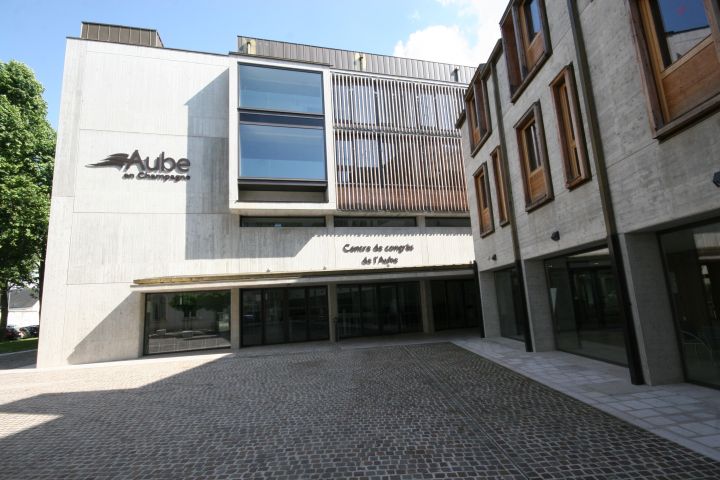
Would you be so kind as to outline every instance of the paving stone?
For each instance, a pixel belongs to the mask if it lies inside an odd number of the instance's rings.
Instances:
[[[234,354],[205,361],[200,357],[83,369],[35,372],[13,377],[15,384],[0,384],[0,449],[3,453],[2,478],[17,479],[136,479],[216,478],[221,479],[266,479],[337,478],[398,480],[430,478],[556,479],[713,479],[720,478],[720,464],[448,343],[310,352],[251,357]]]

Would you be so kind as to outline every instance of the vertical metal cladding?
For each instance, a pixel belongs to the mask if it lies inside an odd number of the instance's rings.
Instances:
[[[468,211],[459,132],[453,125],[461,110],[464,87],[361,75],[351,75],[333,72],[333,113],[335,137],[336,179],[338,195],[338,208],[342,210],[464,212]]]

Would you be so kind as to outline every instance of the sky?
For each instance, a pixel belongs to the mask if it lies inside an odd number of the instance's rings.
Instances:
[[[57,129],[66,37],[79,37],[82,21],[105,23],[157,29],[166,47],[224,54],[236,49],[238,35],[343,49],[476,66],[486,60],[500,35],[498,23],[509,0],[366,0],[360,1],[320,0],[65,0],[0,0],[0,61],[18,60],[29,65],[45,88],[44,96],[48,104],[48,120]]]

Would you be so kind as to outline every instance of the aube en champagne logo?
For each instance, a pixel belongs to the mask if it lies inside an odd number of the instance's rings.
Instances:
[[[123,174],[122,178],[128,180],[152,180],[164,182],[171,182],[175,183],[190,180],[188,173],[192,162],[186,158],[175,159],[167,156],[162,151],[153,161],[148,157],[142,158],[136,149],[132,154],[122,153],[111,154],[102,161],[92,164],[85,165],[90,168],[111,167],[120,170]],[[129,171],[133,166],[135,170]]]

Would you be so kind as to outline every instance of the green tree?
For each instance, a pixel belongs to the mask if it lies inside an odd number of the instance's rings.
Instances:
[[[34,283],[42,279],[45,252],[56,135],[46,118],[48,106],[42,97],[44,89],[30,68],[19,62],[11,61],[6,63],[0,61],[0,333],[5,331],[9,311],[8,294],[10,287]]]

